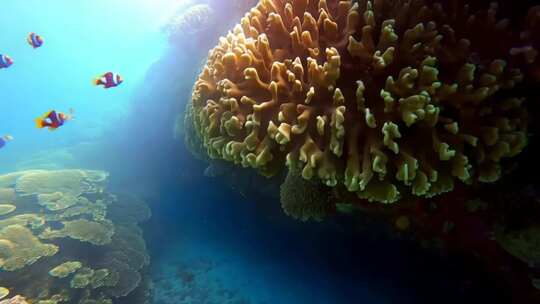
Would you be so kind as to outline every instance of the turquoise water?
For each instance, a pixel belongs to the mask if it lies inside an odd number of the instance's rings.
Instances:
[[[2,1],[4,15],[1,19],[0,52],[14,58],[14,64],[0,73],[2,91],[2,110],[3,116],[0,133],[12,134],[16,139],[0,153],[0,171],[12,170],[15,164],[40,151],[67,147],[87,141],[106,137],[105,131],[116,123],[128,111],[130,99],[137,87],[144,86],[144,77],[147,70],[163,53],[166,47],[166,39],[160,29],[161,23],[169,12],[167,5],[171,5],[172,1],[126,1],[41,1],[37,0],[23,1]],[[74,108],[76,119],[56,132],[35,129],[34,119],[51,109],[68,112],[69,108]],[[91,79],[108,71],[118,72],[125,77],[125,82],[118,89],[105,90],[91,85]],[[32,49],[25,41],[29,32],[35,32],[43,37],[45,42],[42,48]]]
[[[3,14],[0,20],[0,54],[7,54],[15,60],[12,67],[0,70],[1,106],[0,135],[11,134],[16,138],[0,151],[0,174],[25,169],[57,169],[74,168],[101,169],[111,172],[111,187],[117,191],[134,193],[147,200],[154,217],[143,227],[151,258],[148,272],[154,283],[154,304],[234,303],[238,304],[339,303],[470,303],[497,297],[488,285],[466,295],[459,292],[465,277],[478,275],[479,270],[459,263],[459,258],[451,259],[426,252],[406,241],[381,240],[370,232],[354,233],[354,224],[344,219],[323,223],[300,223],[284,215],[275,200],[239,194],[225,182],[204,175],[205,165],[192,157],[175,135],[174,124],[190,95],[191,88],[207,51],[249,6],[247,0],[235,8],[220,0],[208,1],[154,0],[6,0],[1,2]],[[212,17],[210,30],[172,36],[164,30],[173,16],[201,3],[210,5],[217,14]],[[54,132],[35,128],[34,119],[49,110],[67,111],[74,108],[75,118]],[[106,90],[90,85],[93,78],[108,71],[119,72],[125,80],[119,87]],[[46,40],[43,47],[34,50],[25,42],[28,32],[36,32]]]

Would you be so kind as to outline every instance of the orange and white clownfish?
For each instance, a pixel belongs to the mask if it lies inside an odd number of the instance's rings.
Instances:
[[[55,130],[65,124],[65,122],[73,119],[73,111],[74,110],[70,109],[70,113],[66,114],[61,112],[56,112],[55,110],[51,110],[39,117],[35,119],[36,127],[41,129],[46,127],[51,131]]]
[[[0,69],[4,68],[8,68],[9,67],[13,64],[13,60],[7,55],[4,55],[0,54]]]
[[[1,137],[0,138],[0,149],[4,147],[7,143],[8,142],[13,140],[14,139],[13,136],[9,135],[5,135]]]
[[[116,73],[110,72],[108,72],[96,78],[91,82],[96,86],[101,85],[106,89],[116,87],[121,84],[123,80],[122,76]]]
[[[40,47],[43,45],[44,41],[42,37],[33,32],[31,32],[27,37],[27,42],[35,49]]]

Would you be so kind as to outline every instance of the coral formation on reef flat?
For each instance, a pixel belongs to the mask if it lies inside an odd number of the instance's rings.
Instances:
[[[536,78],[530,76],[538,66],[538,15],[532,7],[525,23],[517,25],[499,17],[498,4],[473,9],[464,1],[384,1],[262,0],[241,21],[210,53],[207,62],[194,87],[188,122],[193,124],[194,132],[186,132],[186,137],[199,137],[208,156],[255,169],[265,175],[273,175],[286,169],[300,169],[302,178],[319,180],[328,186],[354,193],[361,199],[390,203],[405,195],[429,197],[452,190],[457,180],[466,184],[498,181],[507,165],[527,144],[527,125],[526,98],[517,87]]]
[[[18,295],[12,298],[0,301],[0,304],[29,304],[24,297],[22,297]]]
[[[149,260],[139,223],[150,218],[150,211],[145,203],[133,197],[107,192],[108,173],[102,171],[80,170],[33,170],[0,175],[0,203],[16,206],[11,212],[0,214],[0,270],[2,274],[2,286],[11,293],[22,295],[33,303],[42,304],[65,303],[149,303],[151,297],[146,270]],[[8,303],[20,303],[12,299]]]

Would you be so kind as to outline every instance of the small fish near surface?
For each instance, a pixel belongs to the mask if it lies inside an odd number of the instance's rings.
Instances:
[[[9,67],[13,64],[13,60],[7,55],[4,55],[0,54],[0,69],[4,68],[8,68]]]
[[[107,89],[111,88],[116,87],[121,84],[123,80],[122,76],[116,73],[110,72],[108,72],[94,79],[93,79],[92,83],[97,86],[101,85],[103,88]]]
[[[47,128],[51,131],[55,130],[62,126],[65,122],[73,119],[73,110],[70,110],[70,114],[66,114],[61,112],[56,112],[55,110],[51,110],[46,113],[42,116],[35,119],[37,129],[38,128]]]
[[[27,42],[35,49],[40,47],[43,45],[44,41],[42,37],[33,32],[31,32],[27,37]]]
[[[1,149],[6,146],[7,142],[12,141],[14,139],[13,136],[9,135],[5,135],[5,136],[0,137],[0,149]]]

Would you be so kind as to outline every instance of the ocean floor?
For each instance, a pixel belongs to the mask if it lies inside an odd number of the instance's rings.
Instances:
[[[251,201],[226,188],[215,180],[197,181],[171,190],[162,189],[160,198],[149,199],[153,209],[153,217],[145,228],[145,235],[151,254],[151,270],[154,283],[154,304],[286,304],[290,303],[333,304],[434,303],[474,303],[480,300],[496,299],[495,293],[488,290],[494,286],[480,286],[469,292],[459,292],[473,273],[469,273],[467,266],[427,252],[413,242],[393,241],[367,233],[359,234],[350,232],[351,226],[332,223],[301,223],[282,215],[277,202],[264,210],[259,207],[262,202]]]

